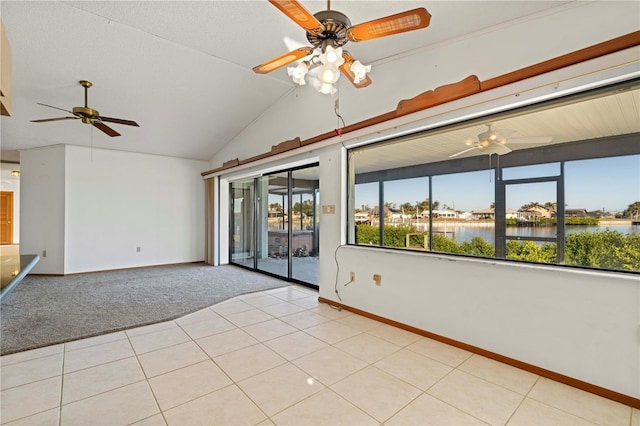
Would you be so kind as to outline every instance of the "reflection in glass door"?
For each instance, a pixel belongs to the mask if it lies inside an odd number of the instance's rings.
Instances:
[[[289,205],[288,182],[288,173],[284,172],[265,176],[258,178],[259,198],[258,221],[259,225],[258,250],[259,255],[256,269],[283,277],[288,277],[289,251]]]
[[[319,167],[314,167],[292,171],[292,183],[291,192],[292,202],[291,217],[292,241],[291,245],[292,255],[292,278],[318,285],[319,265],[318,261],[319,245]]]

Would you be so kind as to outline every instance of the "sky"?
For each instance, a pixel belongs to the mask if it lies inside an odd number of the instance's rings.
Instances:
[[[617,212],[626,209],[628,205],[640,200],[640,155],[589,160],[569,161],[565,163],[565,200],[566,208],[584,208],[590,211],[603,209],[608,212]],[[433,199],[461,211],[470,211],[488,208],[494,200],[494,178],[492,170],[458,174],[434,176],[432,181]],[[555,183],[507,185],[506,199],[508,208],[515,210],[530,202],[555,202],[556,194]],[[385,183],[385,201],[400,204],[408,202],[413,205],[429,197],[427,177]],[[559,175],[559,162],[541,165],[503,169],[503,179],[510,179]],[[363,203],[372,207],[377,205],[377,183],[356,186],[355,205],[358,209]]]

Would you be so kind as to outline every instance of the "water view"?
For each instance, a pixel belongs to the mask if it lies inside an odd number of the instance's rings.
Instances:
[[[494,244],[495,242],[494,223],[481,223],[469,224],[458,222],[453,223],[434,223],[433,226],[434,233],[439,233],[455,240],[458,244],[466,241],[470,242],[473,237],[479,236],[489,243]],[[601,231],[607,229],[625,234],[640,233],[640,225],[632,225],[629,221],[625,223],[599,226],[565,226],[565,235],[578,232],[587,232]],[[515,237],[555,237],[557,231],[555,226],[539,226],[537,227],[507,227],[507,235]],[[428,223],[413,223],[417,230],[422,231],[428,229]]]

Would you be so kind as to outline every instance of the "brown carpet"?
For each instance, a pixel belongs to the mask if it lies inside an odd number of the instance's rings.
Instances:
[[[230,265],[213,267],[200,263],[194,263],[62,276],[27,276],[0,305],[0,354],[3,355],[173,319],[242,294],[285,286],[291,283]]]

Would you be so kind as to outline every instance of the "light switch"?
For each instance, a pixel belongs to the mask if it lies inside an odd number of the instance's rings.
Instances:
[[[322,208],[322,213],[325,214],[335,214],[335,205],[323,205]]]

